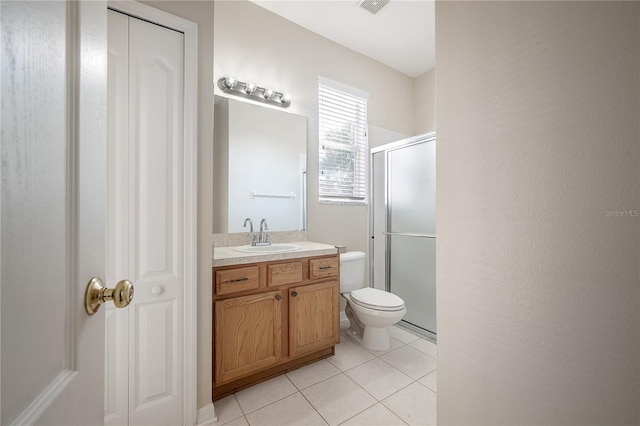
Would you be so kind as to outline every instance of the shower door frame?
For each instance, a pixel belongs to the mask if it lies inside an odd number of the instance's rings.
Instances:
[[[389,153],[393,151],[422,143],[436,142],[436,133],[432,132],[414,136],[397,141],[389,143],[370,149],[369,187],[371,200],[369,223],[370,233],[369,254],[369,282],[374,283],[375,248],[374,219],[374,204],[381,201],[374,199],[374,154],[384,153],[384,201],[385,209],[384,228],[385,244],[384,248],[385,254],[385,290],[391,292],[391,274],[390,261],[391,253],[390,249],[392,236],[405,236],[423,238],[430,238],[437,239],[437,230],[435,235],[427,234],[404,233],[390,232],[391,224],[391,208],[389,202],[390,183],[388,174],[389,160],[388,161]],[[436,339],[437,334],[402,320],[397,324],[434,340]]]

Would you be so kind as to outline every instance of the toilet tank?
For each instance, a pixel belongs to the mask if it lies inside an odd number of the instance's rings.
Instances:
[[[363,252],[354,251],[340,254],[340,292],[343,293],[350,292],[364,287],[365,279],[365,264],[366,254]]]

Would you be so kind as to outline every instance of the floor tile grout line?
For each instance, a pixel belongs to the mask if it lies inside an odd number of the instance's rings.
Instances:
[[[432,374],[436,372],[437,372],[437,368],[432,371],[428,373],[419,379],[415,380],[418,381],[423,380],[423,379]],[[425,386],[432,391],[437,394],[437,391],[432,389],[428,386],[424,385],[425,384],[419,383],[421,384],[424,386]],[[437,377],[435,383],[437,389]]]
[[[380,404],[390,412],[396,417],[405,425],[410,425],[402,419],[398,414],[393,411],[388,407],[381,402],[383,401],[378,401],[373,405],[365,409],[359,413],[353,416],[341,423],[339,424],[342,425],[357,416],[361,414],[370,409],[376,405]]]
[[[361,411],[357,413],[340,423],[338,424],[343,424],[343,423],[360,414],[375,405],[380,402],[376,397],[372,395],[356,382],[348,376],[346,375],[344,371],[339,374],[343,374],[347,380],[349,380],[352,382],[370,396],[374,399],[375,403],[365,408]],[[305,397],[307,400],[316,411],[318,411],[311,401],[310,401]],[[323,416],[323,418],[328,425],[329,423]],[[318,414],[322,415],[318,412]],[[304,394],[301,395],[305,396]]]
[[[408,376],[412,381],[395,392],[382,399],[379,399],[370,393],[365,389],[358,383],[353,379],[345,374],[345,376],[353,382],[374,399],[376,403],[366,408],[345,421],[345,422],[369,409],[379,403],[384,405],[387,409],[402,421],[407,424],[397,413],[383,403],[383,400],[388,398],[404,389],[417,381],[412,378]],[[425,385],[419,384],[423,386]]]
[[[376,401],[376,405],[379,402],[377,398],[372,395],[364,389],[350,377],[345,374],[345,371],[340,370],[340,372],[339,373],[327,378],[320,381],[310,386],[308,386],[304,389],[308,389],[316,385],[327,381],[328,380],[332,379],[342,374],[346,379],[350,380],[369,395]],[[309,404],[327,424],[328,425],[330,424],[327,420],[318,410],[314,404],[310,401],[309,400],[304,393],[303,394],[301,389],[297,392],[301,394],[304,399],[306,399]],[[369,406],[365,410],[370,408],[373,406]],[[344,421],[348,421],[351,417],[348,419]],[[341,424],[345,422],[339,423]],[[356,414],[357,415],[361,413]]]
[[[376,398],[376,403],[366,408],[354,415],[340,423],[339,424],[338,426],[343,425],[350,420],[365,412],[373,407],[378,404],[382,404],[382,405],[399,419],[406,425],[408,425],[409,424],[403,421],[399,416],[388,407],[386,407],[380,400],[379,402]]]
[[[406,422],[403,418],[390,407],[386,404],[384,402],[384,400],[379,402],[392,413],[397,417],[404,423],[408,425],[410,425],[410,423]],[[390,398],[391,396],[387,397]],[[386,397],[385,400],[387,399]]]
[[[371,359],[369,359],[367,360],[355,365],[344,370],[343,370],[338,366],[334,364],[329,361],[332,365],[343,373],[359,366],[376,358],[375,357]]]
[[[437,392],[434,391],[422,384],[417,381],[419,380],[414,380],[414,382],[413,382],[408,385],[397,391],[380,401],[380,403],[384,405],[385,407],[386,408],[403,421],[404,421],[399,414],[394,411],[391,407],[387,405],[384,401],[390,398],[408,387],[415,383],[425,388],[435,394],[437,399]],[[409,423],[404,422],[407,424]]]
[[[273,403],[267,405],[251,412],[251,413],[255,413],[257,411],[261,409],[266,408],[271,405],[283,400],[296,394],[296,393],[301,395],[300,396],[306,400],[313,409],[323,420],[328,426],[330,424],[329,423],[316,408],[306,397],[299,389],[298,391],[292,394],[273,402]],[[245,419],[250,426],[251,426],[251,424],[248,419],[246,414],[245,416],[244,414]]]
[[[425,375],[418,379],[415,379],[391,364],[384,360],[380,358],[375,358],[387,364],[392,368],[408,378],[411,382],[397,391],[388,396],[382,399],[387,398],[408,386],[412,383],[422,379]],[[368,391],[352,378],[345,373],[363,365],[364,365],[364,363],[343,372],[344,374],[353,381],[359,386],[366,392],[373,397],[379,402],[383,401],[368,392]],[[374,360],[370,360],[369,362]],[[427,373],[427,375],[429,374],[431,373]]]
[[[339,372],[338,373],[331,376],[323,379],[317,382],[302,389],[299,389],[298,387],[298,391],[301,392],[304,390],[308,389],[320,383],[324,382],[337,376],[341,374],[344,374],[344,371],[340,370],[339,368],[334,366],[335,368],[339,370]]]
[[[246,416],[244,413],[239,416],[229,420],[226,422],[218,425],[218,422],[213,423],[213,425],[220,426],[224,426],[239,419],[239,418],[244,417],[248,424],[248,419],[247,421]],[[242,413],[242,409],[237,401],[234,394],[231,395],[235,397],[233,398],[236,399],[236,402],[241,410]]]
[[[428,339],[420,337],[410,342],[405,343],[400,340],[389,336],[402,344],[396,348],[393,348],[380,354],[373,353],[362,345],[361,343],[344,335],[345,341],[349,341],[359,348],[364,350],[369,354],[373,356],[373,358],[363,362],[344,370],[331,362],[327,360],[332,366],[338,370],[338,373],[303,388],[299,388],[286,374],[283,374],[296,391],[290,394],[271,402],[266,405],[245,413],[235,393],[233,394],[235,400],[243,414],[225,424],[238,420],[240,417],[244,417],[246,423],[250,425],[248,415],[254,413],[259,410],[270,406],[296,394],[299,393],[322,419],[325,423],[330,424],[324,417],[304,394],[303,391],[342,374],[373,399],[376,402],[340,423],[342,424],[361,414],[376,405],[381,404],[405,424],[407,424],[402,418],[387,405],[384,401],[416,382],[422,387],[437,395],[437,392],[418,381],[437,371],[437,367],[416,379],[410,376],[406,373],[382,358],[383,356],[409,345],[412,349],[427,356],[437,362],[437,358],[434,358],[430,355],[412,346],[412,344],[420,340],[425,340],[431,343]],[[381,360],[411,380],[411,382],[389,395],[382,399],[378,399],[357,382],[345,373],[376,359]]]
[[[422,351],[419,349],[418,349],[411,345],[413,344],[407,344],[410,346],[414,349],[415,349],[435,360],[437,361],[437,355],[436,357],[430,356],[432,355],[425,353],[427,352]],[[414,343],[416,342],[411,342]]]
[[[347,375],[345,373],[345,377],[355,384],[366,393],[372,397],[376,402],[381,402],[375,396],[370,393],[365,389],[358,383],[353,379]]]
[[[286,377],[286,374],[282,374],[283,377],[284,375],[289,381],[296,391],[290,394],[276,400],[275,400],[268,404],[260,407],[249,412],[245,412],[238,400],[238,404],[240,407],[242,412],[244,413],[245,417],[249,414],[251,414],[263,408],[265,408],[290,396],[296,393],[296,392],[300,392],[296,386],[291,381],[288,377]],[[236,395],[234,392],[234,396]],[[278,377],[280,376],[275,376]],[[261,382],[264,383],[266,382]],[[236,399],[237,401],[237,396]]]
[[[324,417],[305,395],[300,391],[299,393],[301,394],[301,395],[307,402],[316,412],[323,420],[328,426],[329,424],[329,422]],[[335,377],[334,375],[333,377]]]
[[[405,389],[413,384],[417,382],[417,380],[413,380],[412,378],[413,381],[405,386],[404,386],[386,397],[381,400],[379,400],[379,402],[384,404],[384,402],[383,401],[387,399],[392,397],[392,396]],[[386,407],[395,414],[397,415],[390,407]]]
[[[248,419],[247,416],[256,412],[262,409],[264,409],[283,400],[292,396],[296,394],[300,394],[311,406],[314,410],[315,411],[322,417],[322,416],[318,411],[305,396],[300,390],[297,390],[297,391],[291,394],[272,402],[272,403],[268,404],[253,411],[244,415],[245,419],[250,426],[251,426],[251,424]],[[323,416],[323,420],[328,424],[324,418]]]
[[[232,419],[225,423],[220,425],[221,426],[223,426],[227,424],[240,418],[241,417],[245,417],[244,411],[243,411],[235,394],[236,393],[230,395],[233,396],[233,397],[238,407],[239,408],[240,408],[242,414],[239,416]]]
[[[406,373],[382,358],[384,356],[395,351],[400,349],[405,346],[410,346],[410,342],[397,348],[393,349],[378,356],[374,355],[375,359],[379,359],[391,366],[393,368],[409,378],[415,381],[420,380],[437,369],[432,370],[416,379]],[[373,360],[373,359],[359,364],[345,370],[340,370],[344,373],[359,367],[364,364]],[[437,360],[425,353],[413,347],[411,348],[421,354],[423,354],[437,362]],[[357,345],[359,343],[353,342]]]
[[[413,379],[407,375],[412,381],[391,394],[382,399],[379,399],[370,393],[354,380],[343,372],[338,374],[344,374],[346,378],[352,382],[370,396],[374,399],[375,403],[367,407],[340,423],[340,425],[361,414],[365,411],[380,403],[387,409],[402,421],[407,424],[391,407],[384,403],[384,401],[415,383],[435,394],[437,397],[437,392],[419,382],[423,377],[419,379]],[[314,410],[323,420],[327,425],[331,424],[327,420],[318,410],[308,398],[303,394],[301,390],[298,390],[293,393],[248,413],[231,420],[220,426],[223,426],[244,416],[246,422],[251,426],[251,423],[247,416],[250,414],[274,404],[298,393],[305,399]],[[329,378],[317,383],[320,383],[330,379]],[[241,411],[245,412],[240,405]],[[330,378],[336,377],[338,375],[335,375]]]
[[[396,370],[410,379],[414,381],[418,380],[420,379],[415,379],[403,371],[398,368],[387,361],[381,358],[379,358],[380,360]],[[428,372],[427,374],[429,374]]]
[[[437,364],[435,369],[429,371],[423,375],[413,380],[419,380],[423,378],[427,375],[437,370]],[[422,354],[432,359],[437,363],[437,359],[434,359],[421,351],[418,350],[414,348],[411,348],[414,350],[421,354]],[[383,359],[381,359],[391,365],[393,367],[404,373],[405,375],[409,375],[400,369],[389,362]],[[413,377],[409,376],[410,377],[413,379]]]
[[[434,391],[427,386],[419,382],[419,380],[416,380],[416,383],[421,386],[425,388],[436,395],[437,397],[437,393],[438,392]]]
[[[366,393],[371,396],[374,400],[375,402],[371,405],[368,406],[359,412],[355,414],[349,418],[338,424],[340,425],[351,419],[356,416],[361,414],[365,411],[369,409],[379,403],[381,402],[375,397],[368,392],[357,383],[347,376],[345,375],[346,377],[354,383]]]
[[[361,411],[355,414],[340,424],[341,425],[355,417],[361,414],[365,411],[369,409],[378,404],[382,404],[387,409],[397,417],[405,424],[407,424],[400,416],[389,407],[384,404],[383,401],[379,399],[370,393],[365,389],[358,383],[353,379],[345,374],[345,376],[360,388],[366,393],[372,397],[376,402],[372,405],[365,408]],[[416,381],[409,377],[413,381],[397,391],[386,397],[384,399],[391,397],[392,395],[409,386]]]

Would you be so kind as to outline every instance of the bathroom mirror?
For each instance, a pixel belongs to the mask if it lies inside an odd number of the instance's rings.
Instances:
[[[215,101],[214,168],[213,233],[232,233],[249,231],[243,225],[245,218],[250,218],[257,232],[261,218],[266,218],[270,231],[293,231],[306,229],[307,118],[284,111],[217,95]]]

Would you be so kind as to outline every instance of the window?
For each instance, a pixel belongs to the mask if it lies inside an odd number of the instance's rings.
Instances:
[[[367,102],[368,94],[327,79],[319,78],[319,194],[320,202],[335,203],[366,203],[367,195],[367,158],[368,150],[367,127]]]

